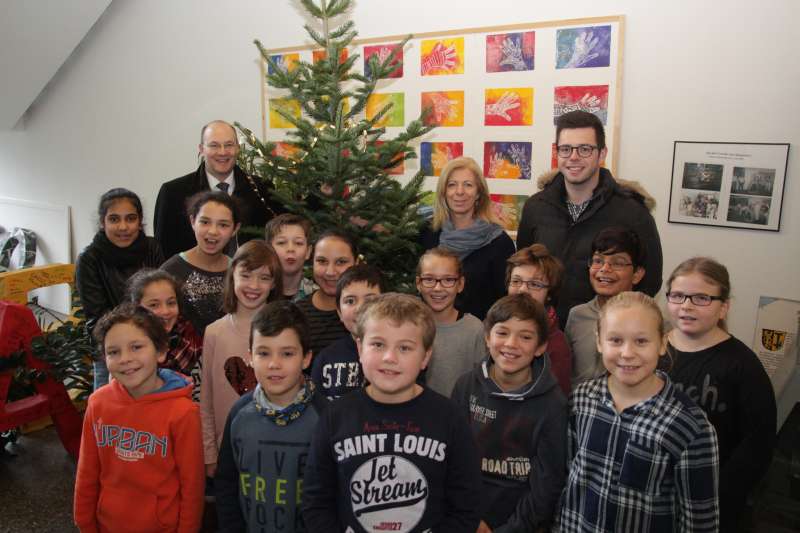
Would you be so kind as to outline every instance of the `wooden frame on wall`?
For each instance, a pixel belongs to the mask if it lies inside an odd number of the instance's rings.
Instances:
[[[402,51],[402,70],[397,76],[379,81],[373,96],[375,104],[366,108],[367,114],[391,101],[396,105],[386,117],[386,136],[392,138],[409,122],[419,117],[423,106],[434,108],[430,118],[440,125],[423,138],[414,142],[419,159],[407,161],[396,173],[399,180],[406,181],[423,166],[427,175],[425,188],[433,191],[440,169],[449,158],[462,155],[474,158],[484,168],[497,212],[507,230],[515,231],[525,198],[537,191],[536,177],[554,168],[555,115],[575,109],[585,109],[599,116],[605,125],[608,150],[605,165],[615,172],[619,151],[619,141],[625,16],[618,15],[448,30],[415,34]],[[270,111],[270,106],[283,105],[288,92],[269,87],[266,81],[267,63],[261,60],[262,125],[263,139],[279,143],[292,126]],[[354,40],[347,53],[362,56],[353,66],[363,72],[366,56],[383,53],[406,36],[391,36]],[[266,51],[289,69],[294,61],[312,62],[314,51],[319,48],[315,44],[271,49]]]

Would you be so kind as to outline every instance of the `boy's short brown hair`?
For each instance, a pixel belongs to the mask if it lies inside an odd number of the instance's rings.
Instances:
[[[527,294],[521,293],[502,297],[489,310],[484,321],[484,331],[487,336],[496,323],[509,321],[512,317],[523,321],[528,320],[534,322],[537,330],[539,345],[546,343],[549,335],[547,313],[543,305]]]
[[[375,266],[362,263],[351,266],[342,274],[337,283],[336,298],[336,308],[341,310],[341,299],[343,291],[352,284],[362,282],[366,283],[368,287],[377,287],[379,293],[385,293],[388,289],[384,278],[380,270]]]
[[[520,266],[535,266],[547,279],[549,286],[547,294],[548,301],[547,303],[554,306],[557,305],[557,299],[561,286],[564,269],[563,265],[559,259],[552,255],[544,244],[535,243],[525,248],[519,250],[507,259],[507,263],[505,283],[507,288],[508,287],[513,269]]]
[[[354,333],[357,338],[363,340],[365,333],[365,325],[368,320],[387,320],[398,325],[409,321],[422,329],[422,340],[425,350],[430,349],[434,342],[436,327],[432,312],[420,299],[409,295],[393,292],[389,292],[377,296],[364,303],[358,311]]]
[[[281,229],[286,226],[301,226],[306,238],[310,246],[311,236],[311,222],[306,218],[296,214],[288,213],[284,213],[273,218],[265,225],[265,239],[268,244],[279,234]]]
[[[287,300],[278,300],[268,303],[258,311],[252,319],[249,337],[248,348],[252,351],[254,334],[256,332],[265,337],[274,337],[280,335],[285,328],[294,330],[299,340],[304,355],[311,350],[310,346],[311,342],[308,321],[304,314],[295,303]]]
[[[98,347],[99,358],[105,357],[105,348],[104,344],[106,336],[113,326],[124,323],[130,324],[142,330],[152,342],[157,352],[165,352],[169,347],[169,338],[162,321],[148,310],[132,302],[124,302],[113,309],[104,314],[97,323],[92,333]]]

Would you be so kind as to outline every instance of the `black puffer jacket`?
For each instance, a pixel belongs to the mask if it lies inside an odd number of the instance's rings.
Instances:
[[[655,206],[655,202],[637,182],[616,180],[607,169],[601,169],[600,180],[591,202],[575,223],[566,207],[566,193],[563,175],[559,172],[552,172],[539,177],[538,184],[541,190],[526,201],[523,211],[517,237],[517,248],[521,249],[534,243],[542,243],[564,263],[565,273],[557,309],[557,313],[563,327],[570,309],[574,306],[589,301],[594,295],[588,276],[588,261],[591,251],[591,242],[599,231],[611,226],[622,226],[634,230],[646,247],[647,258],[644,278],[636,288],[654,297],[661,287],[663,262],[660,239],[655,222],[650,212]]]
[[[135,272],[144,267],[158,268],[165,260],[158,244],[153,238],[141,234],[131,246],[140,249],[135,258],[130,258],[130,254],[124,254],[125,249],[120,249],[111,244],[104,235],[97,234],[93,241],[81,252],[76,261],[75,279],[78,292],[87,322],[87,328],[92,331],[96,322],[102,315],[122,302],[124,295],[127,281]],[[119,253],[113,253],[115,247]]]

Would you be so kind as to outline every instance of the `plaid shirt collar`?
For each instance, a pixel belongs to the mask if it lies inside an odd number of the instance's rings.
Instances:
[[[622,412],[637,412],[637,413],[656,410],[655,409],[664,401],[671,396],[673,386],[671,381],[665,373],[659,369],[654,372],[663,380],[664,384],[661,390],[653,396],[627,408]],[[606,374],[600,382],[598,387],[592,390],[589,395],[594,396],[596,400],[616,411],[616,408],[608,386],[608,375]]]

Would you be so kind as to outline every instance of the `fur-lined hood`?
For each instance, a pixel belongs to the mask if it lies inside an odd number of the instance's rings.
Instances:
[[[651,213],[655,211],[656,201],[638,181],[632,181],[615,178],[608,171],[608,175],[619,186],[620,192],[624,195],[637,199],[643,203]],[[541,190],[551,183],[560,172],[557,170],[552,170],[540,175],[536,181],[538,189]]]

